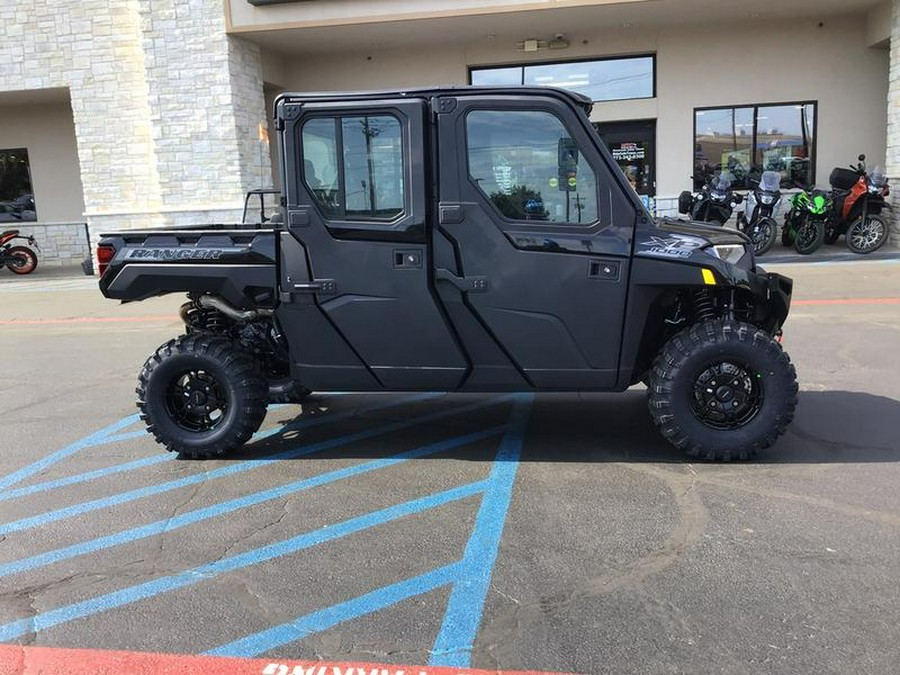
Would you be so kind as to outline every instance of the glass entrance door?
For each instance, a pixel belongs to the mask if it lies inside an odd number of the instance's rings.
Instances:
[[[656,178],[655,172],[656,120],[639,120],[633,121],[598,123],[594,124],[615,160],[637,193],[647,200],[655,196]]]

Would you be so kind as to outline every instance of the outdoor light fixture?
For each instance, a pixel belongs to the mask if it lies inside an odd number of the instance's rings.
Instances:
[[[519,51],[530,52],[536,52],[545,49],[564,49],[569,47],[569,42],[562,33],[556,35],[550,40],[544,40],[536,38],[531,38],[525,39],[516,43],[516,47]]]

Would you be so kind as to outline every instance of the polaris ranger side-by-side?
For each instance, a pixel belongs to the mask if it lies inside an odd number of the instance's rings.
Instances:
[[[283,189],[280,217],[255,225],[224,225],[104,234],[98,248],[103,294],[130,302],[172,292],[186,292],[189,300],[181,307],[186,333],[160,347],[141,370],[137,392],[142,416],[156,439],[170,450],[194,457],[213,457],[245,443],[262,422],[268,401],[297,402],[312,391],[617,392],[644,380],[649,386],[649,413],[665,438],[689,455],[712,459],[743,459],[772,444],[793,418],[797,392],[795,370],[777,340],[789,309],[792,280],[757,268],[748,238],[731,230],[650,216],[589,123],[590,101],[580,95],[548,88],[459,88],[340,94],[281,94],[275,105]]]

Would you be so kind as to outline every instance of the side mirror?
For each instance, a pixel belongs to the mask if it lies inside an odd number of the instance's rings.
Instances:
[[[861,154],[857,157],[860,162],[864,162],[866,158],[866,156],[865,154]]]

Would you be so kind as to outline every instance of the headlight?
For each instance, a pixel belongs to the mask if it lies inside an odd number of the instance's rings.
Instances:
[[[747,250],[744,244],[722,244],[706,247],[703,250],[711,255],[731,264],[737,264],[744,256]]]
[[[776,196],[772,195],[763,194],[761,197],[761,200],[764,205],[771,205],[774,201]]]

